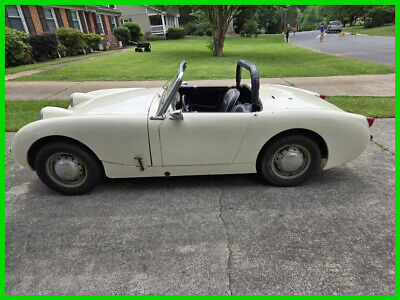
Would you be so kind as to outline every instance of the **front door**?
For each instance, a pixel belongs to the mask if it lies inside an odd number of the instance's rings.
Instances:
[[[233,161],[243,139],[251,113],[229,113],[213,112],[209,113],[183,112],[183,120],[171,120],[168,115],[162,122],[159,127],[159,133],[162,161],[163,166],[196,165],[221,164],[231,164]]]

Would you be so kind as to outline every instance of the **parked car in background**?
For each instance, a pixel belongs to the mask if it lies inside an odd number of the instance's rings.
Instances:
[[[327,33],[336,32],[341,32],[343,27],[343,25],[341,21],[330,21],[328,25],[326,31]]]

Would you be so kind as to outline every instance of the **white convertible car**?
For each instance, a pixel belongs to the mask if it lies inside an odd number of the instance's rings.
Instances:
[[[87,192],[97,185],[104,176],[112,178],[247,173],[258,173],[275,186],[294,186],[303,182],[319,169],[327,169],[349,162],[361,154],[369,142],[373,118],[345,112],[324,100],[325,96],[312,92],[291,87],[276,85],[260,85],[258,71],[254,65],[241,59],[236,68],[236,84],[231,86],[190,86],[182,82],[186,62],[182,62],[175,78],[162,87],[153,89],[129,88],[99,90],[86,93],[75,93],[71,95],[69,108],[44,107],[40,113],[40,120],[29,124],[18,131],[13,141],[12,150],[17,161],[26,167],[34,170],[45,185],[58,192],[65,194],[81,194]],[[251,72],[251,86],[241,83],[242,67]]]

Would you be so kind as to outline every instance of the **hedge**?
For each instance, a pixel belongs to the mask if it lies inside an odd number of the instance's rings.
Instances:
[[[122,27],[118,27],[114,28],[113,33],[113,35],[115,35],[119,41],[122,41],[123,45],[128,45],[130,40],[130,32],[128,28],[126,27],[120,26]]]
[[[30,45],[28,44],[29,40],[29,35],[24,32],[20,31],[7,27],[5,27],[5,67],[16,66],[24,63],[26,55],[31,49]]]
[[[182,27],[169,27],[166,35],[167,39],[180,39],[184,37],[185,35],[185,29]]]
[[[89,34],[84,34],[84,38],[87,45],[90,49],[97,50],[99,49],[99,45],[102,41],[102,39],[101,35],[94,33],[87,33]]]
[[[57,29],[56,34],[61,44],[62,44],[67,48],[69,56],[70,55],[77,55],[78,53],[82,53],[85,48],[87,48],[87,45],[85,41],[85,35],[80,31],[76,29],[64,27],[60,27],[62,28]]]
[[[36,61],[45,60],[51,58],[55,58],[57,55],[59,42],[56,34],[52,32],[45,32],[39,35],[33,34],[29,37],[29,41],[32,48],[32,52],[31,52]]]
[[[141,30],[139,24],[132,22],[127,22],[122,25],[122,26],[127,28],[129,30],[130,34],[130,40],[134,41],[135,42],[139,41],[140,37],[140,32]]]

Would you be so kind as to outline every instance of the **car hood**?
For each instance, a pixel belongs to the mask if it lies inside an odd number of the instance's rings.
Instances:
[[[85,115],[113,115],[117,114],[119,115],[134,114],[147,115],[151,104],[153,100],[160,90],[159,88],[143,89],[145,88],[130,88],[126,89],[117,89],[99,90],[87,93],[80,93],[71,95],[74,99],[75,97],[83,99],[80,103],[69,107],[69,110],[73,111],[74,114]]]
[[[119,89],[112,89],[98,90],[86,93],[73,93],[71,96],[69,109],[65,109],[56,107],[47,107],[43,108],[40,114],[42,119],[57,117],[79,115],[147,115],[152,101],[159,97],[161,90],[157,88],[146,89],[142,88],[123,88]]]
[[[270,109],[274,110],[285,109],[294,109],[301,110],[305,109],[320,110],[326,110],[343,111],[337,107],[325,100],[321,99],[318,93],[316,93],[292,87],[270,84],[264,84],[260,86],[260,91],[259,95],[263,105],[263,109]]]

